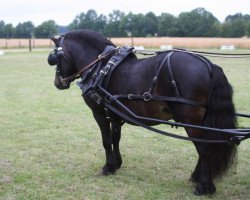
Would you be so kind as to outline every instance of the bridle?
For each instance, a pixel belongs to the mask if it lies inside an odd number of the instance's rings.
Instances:
[[[63,58],[65,62],[69,64],[69,65],[73,63],[67,58],[63,50],[64,35],[63,37],[62,35],[59,45],[55,47],[53,51],[49,54],[48,58],[48,62],[51,66],[56,65],[56,73],[58,76],[63,86],[66,87],[68,83],[65,81],[63,81],[62,70],[61,66],[62,64],[62,58]]]
[[[51,66],[56,65],[56,73],[58,76],[61,83],[64,87],[68,86],[70,83],[76,79],[80,78],[82,74],[96,64],[117,52],[119,48],[112,46],[112,48],[109,47],[112,45],[108,45],[109,48],[106,47],[104,51],[100,54],[98,56],[96,59],[87,65],[82,67],[81,69],[72,75],[68,77],[63,77],[62,74],[61,60],[62,58],[70,65],[72,65],[72,61],[64,54],[63,45],[64,40],[64,36],[62,36],[59,44],[57,48],[56,46],[53,51],[49,54],[48,61],[48,62]],[[108,51],[106,50],[107,48],[108,50]]]

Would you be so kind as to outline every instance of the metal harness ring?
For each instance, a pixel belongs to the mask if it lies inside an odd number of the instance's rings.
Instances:
[[[149,101],[150,100],[152,96],[149,92],[145,92],[143,95],[143,100],[145,101]]]

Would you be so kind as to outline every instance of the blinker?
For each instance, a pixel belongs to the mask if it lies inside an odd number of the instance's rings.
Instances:
[[[63,55],[63,51],[62,47],[57,47],[59,48],[56,48],[50,53],[48,57],[48,61],[49,65],[54,66],[52,65],[57,65],[58,63],[59,57]]]
[[[52,66],[55,65],[57,65],[58,61],[58,56],[57,56],[55,51],[53,51],[49,54],[48,59],[48,64]]]

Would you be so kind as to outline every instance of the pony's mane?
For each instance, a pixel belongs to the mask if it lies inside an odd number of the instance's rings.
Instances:
[[[79,42],[86,42],[94,46],[99,49],[104,49],[107,45],[111,45],[115,46],[113,43],[100,33],[98,32],[86,29],[82,29],[80,30],[72,31],[66,34],[65,35],[65,39],[71,39],[76,40]]]

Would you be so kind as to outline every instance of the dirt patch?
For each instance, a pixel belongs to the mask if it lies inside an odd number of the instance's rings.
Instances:
[[[0,179],[0,183],[7,184],[12,182],[13,178],[9,176],[3,175],[4,176]]]
[[[0,168],[7,168],[11,166],[12,165],[11,161],[5,160],[0,160]]]

